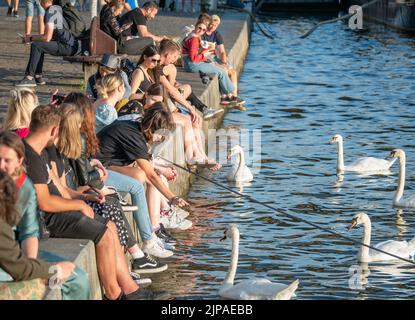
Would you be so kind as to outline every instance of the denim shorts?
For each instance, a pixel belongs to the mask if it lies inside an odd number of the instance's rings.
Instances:
[[[26,15],[27,17],[40,16],[44,16],[45,12],[45,11],[41,5],[40,4],[40,0],[26,0]],[[34,14],[36,10],[36,14],[34,16]]]

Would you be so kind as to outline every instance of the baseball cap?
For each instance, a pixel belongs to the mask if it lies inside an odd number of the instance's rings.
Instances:
[[[120,64],[121,60],[120,57],[114,56],[116,55],[104,54],[100,62],[101,66],[104,66],[115,70],[120,68]]]

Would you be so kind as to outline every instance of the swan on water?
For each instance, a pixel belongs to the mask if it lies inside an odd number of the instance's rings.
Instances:
[[[338,144],[337,173],[338,172],[350,171],[355,172],[370,172],[372,173],[386,171],[392,166],[396,159],[392,159],[388,160],[375,158],[371,157],[363,157],[358,159],[354,162],[349,165],[345,166],[344,164],[343,149],[343,138],[340,134],[336,134],[331,138],[330,142],[331,144],[336,143]]]
[[[398,185],[393,201],[393,206],[399,208],[415,208],[415,193],[404,199],[402,199],[405,183],[405,173],[406,157],[405,152],[401,149],[394,149],[389,156],[395,160],[399,157],[399,161],[400,167],[399,165]]]
[[[244,182],[248,182],[253,180],[253,176],[250,170],[246,165],[245,162],[244,151],[242,147],[238,145],[237,145],[232,148],[228,157],[228,160],[232,158],[234,155],[238,155],[237,161],[233,165],[227,176],[227,180],[229,181]]]
[[[296,280],[289,285],[278,283],[274,283],[267,279],[259,278],[244,280],[234,285],[234,278],[235,278],[238,261],[239,251],[239,231],[236,225],[230,225],[225,233],[225,237],[220,240],[224,240],[229,236],[232,240],[232,249],[231,260],[227,275],[222,284],[219,290],[219,295],[224,298],[235,300],[290,300],[299,285],[299,280]]]
[[[402,241],[388,240],[373,246],[376,248],[384,251],[398,256],[407,259],[412,257],[415,253],[415,236],[410,242]],[[381,261],[394,260],[398,258],[379,252],[375,250],[370,250],[367,246],[362,245],[358,253],[358,262],[370,262]],[[363,213],[359,213],[354,216],[351,223],[349,230],[353,228],[358,225],[363,224],[364,229],[363,234],[363,244],[370,245],[371,239],[371,223],[370,219],[367,214]]]

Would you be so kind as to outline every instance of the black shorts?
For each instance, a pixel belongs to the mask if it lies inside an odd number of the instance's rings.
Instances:
[[[83,239],[87,239],[92,241],[96,244],[98,244],[107,229],[107,224],[110,219],[106,219],[99,215],[95,214],[93,220],[80,212],[60,212],[58,213],[45,213],[45,220],[46,226],[50,233],[50,237],[60,238]]]

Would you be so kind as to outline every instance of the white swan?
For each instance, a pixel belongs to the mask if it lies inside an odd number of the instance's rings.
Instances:
[[[356,172],[373,172],[371,173],[378,172],[387,171],[392,166],[396,159],[387,160],[370,157],[363,157],[358,159],[350,165],[346,166],[344,165],[343,150],[343,139],[340,134],[336,134],[331,138],[330,143],[337,143],[338,145],[337,172],[349,171]]]
[[[222,284],[219,290],[219,295],[224,298],[235,300],[289,300],[293,295],[299,284],[299,280],[296,280],[288,286],[280,283],[274,283],[266,279],[256,279],[244,280],[235,285],[234,282],[238,261],[239,249],[239,230],[235,225],[231,225],[225,233],[225,236],[222,240],[226,239],[226,237],[232,238],[232,250],[231,261],[227,275]]]
[[[248,182],[253,180],[253,176],[249,168],[245,165],[245,161],[244,152],[242,147],[238,145],[235,145],[231,150],[230,155],[229,153],[228,159],[235,155],[238,155],[238,159],[234,165],[232,167],[227,176],[227,180],[229,181],[244,182]]]
[[[400,164],[399,168],[398,185],[397,190],[394,196],[393,202],[393,206],[399,208],[415,208],[415,194],[410,196],[405,199],[401,199],[403,195],[405,183],[405,171],[406,157],[405,152],[401,149],[394,149],[389,156],[390,157],[395,159],[399,158],[399,162]]]
[[[406,241],[400,241],[390,240],[382,242],[374,246],[374,247],[384,251],[398,256],[407,259],[412,257],[415,253],[415,236],[409,243]],[[368,262],[393,260],[398,259],[386,254],[379,252],[375,250],[371,250],[367,247],[362,245],[358,253],[358,261],[367,263]],[[364,228],[363,237],[363,243],[370,246],[371,236],[371,222],[368,216],[364,213],[359,213],[354,216],[349,229],[351,229],[358,225],[363,224]]]

